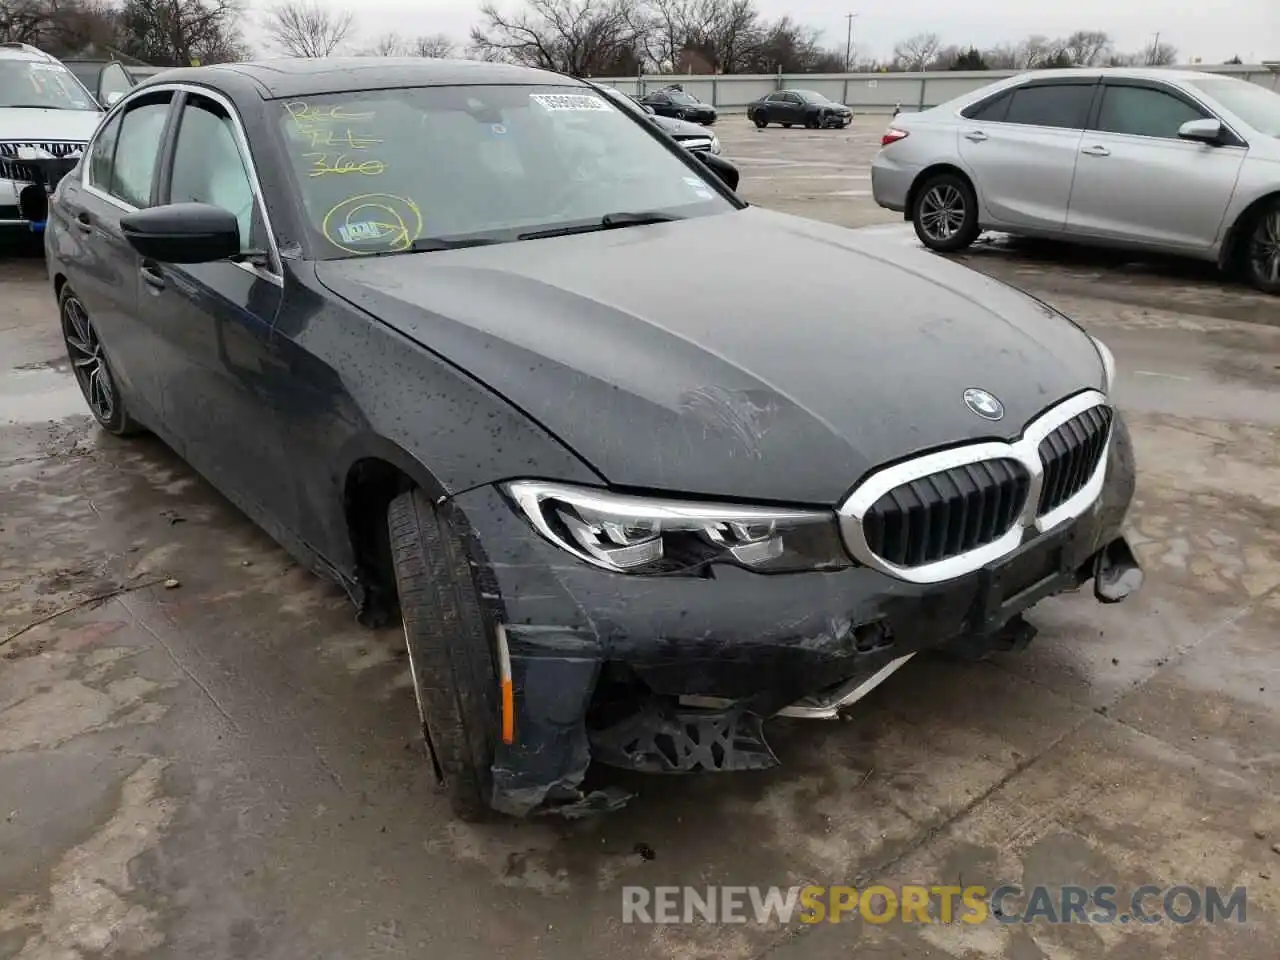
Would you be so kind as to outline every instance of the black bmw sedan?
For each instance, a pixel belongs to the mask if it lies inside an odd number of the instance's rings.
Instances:
[[[843,128],[852,123],[853,111],[843,104],[832,101],[823,94],[807,90],[788,89],[775,91],[754,101],[747,106],[747,118],[761,129],[774,122],[788,128],[798,124],[810,129]]]
[[[705,125],[713,125],[717,119],[717,111],[713,105],[702,102],[675,84],[649,93],[640,99],[641,103],[651,108],[658,115]]]
[[[457,814],[579,813],[620,803],[619,791],[581,788],[589,760],[655,773],[757,769],[776,764],[763,724],[777,715],[832,717],[915,652],[940,646],[966,655],[1022,645],[1034,632],[1022,613],[1045,596],[1089,585],[1099,601],[1121,600],[1142,578],[1121,529],[1134,489],[1133,453],[1123,419],[1109,397],[1115,367],[1106,348],[1052,308],[958,264],[848,230],[750,207],[735,196],[735,168],[712,154],[692,154],[585,83],[541,71],[486,63],[358,58],[241,63],[169,71],[139,85],[114,106],[53,199],[45,246],[67,350],[90,412],[109,433],[154,432],[292,553],[345,588],[368,624],[403,622],[424,736]],[[805,296],[758,280],[790,263],[806,266]]]

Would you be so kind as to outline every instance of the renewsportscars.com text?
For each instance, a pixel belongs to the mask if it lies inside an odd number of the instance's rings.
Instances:
[[[1246,922],[1247,898],[1246,888],[1195,887],[1187,885],[1164,886],[1149,884],[1126,890],[1111,885],[1075,886],[998,887],[945,885],[801,886],[624,887],[622,893],[623,923],[672,924],[701,922],[722,923],[836,923],[860,918],[862,922],[920,924],[964,922],[968,923],[1129,924]]]

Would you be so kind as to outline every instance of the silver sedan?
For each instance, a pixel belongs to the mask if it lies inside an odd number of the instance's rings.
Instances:
[[[1241,271],[1250,282],[1267,292],[1280,294],[1280,94],[1230,76],[1164,69],[1071,69],[1033,72],[1005,79],[931,109],[894,118],[872,167],[873,194],[880,206],[905,213],[925,246],[943,253],[963,249],[986,230],[1193,256]]]

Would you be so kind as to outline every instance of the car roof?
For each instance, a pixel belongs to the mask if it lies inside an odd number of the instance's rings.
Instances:
[[[0,44],[0,58],[33,61],[53,61],[57,59],[35,47],[22,43],[6,42]]]
[[[1068,68],[1045,69],[1024,71],[1008,79],[1012,80],[1094,77],[1110,77],[1121,78],[1182,81],[1211,79],[1222,75],[1208,72],[1161,67],[1072,67]]]
[[[481,61],[423,58],[332,57],[328,58],[293,58],[240,62],[167,70],[148,78],[138,89],[158,84],[181,82],[206,83],[217,87],[219,80],[251,81],[265,99],[289,98],[359,90],[392,89],[401,87],[520,84],[527,85],[586,85],[573,78],[541,69]]]

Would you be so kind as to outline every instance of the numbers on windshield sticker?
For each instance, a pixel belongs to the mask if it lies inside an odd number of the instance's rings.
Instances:
[[[549,111],[585,111],[612,112],[612,108],[601,97],[585,94],[531,94],[529,99]]]
[[[372,193],[352,196],[333,206],[323,218],[321,230],[328,241],[343,251],[356,254],[365,254],[408,250],[423,231],[423,219],[416,202],[412,199],[388,194]]]

